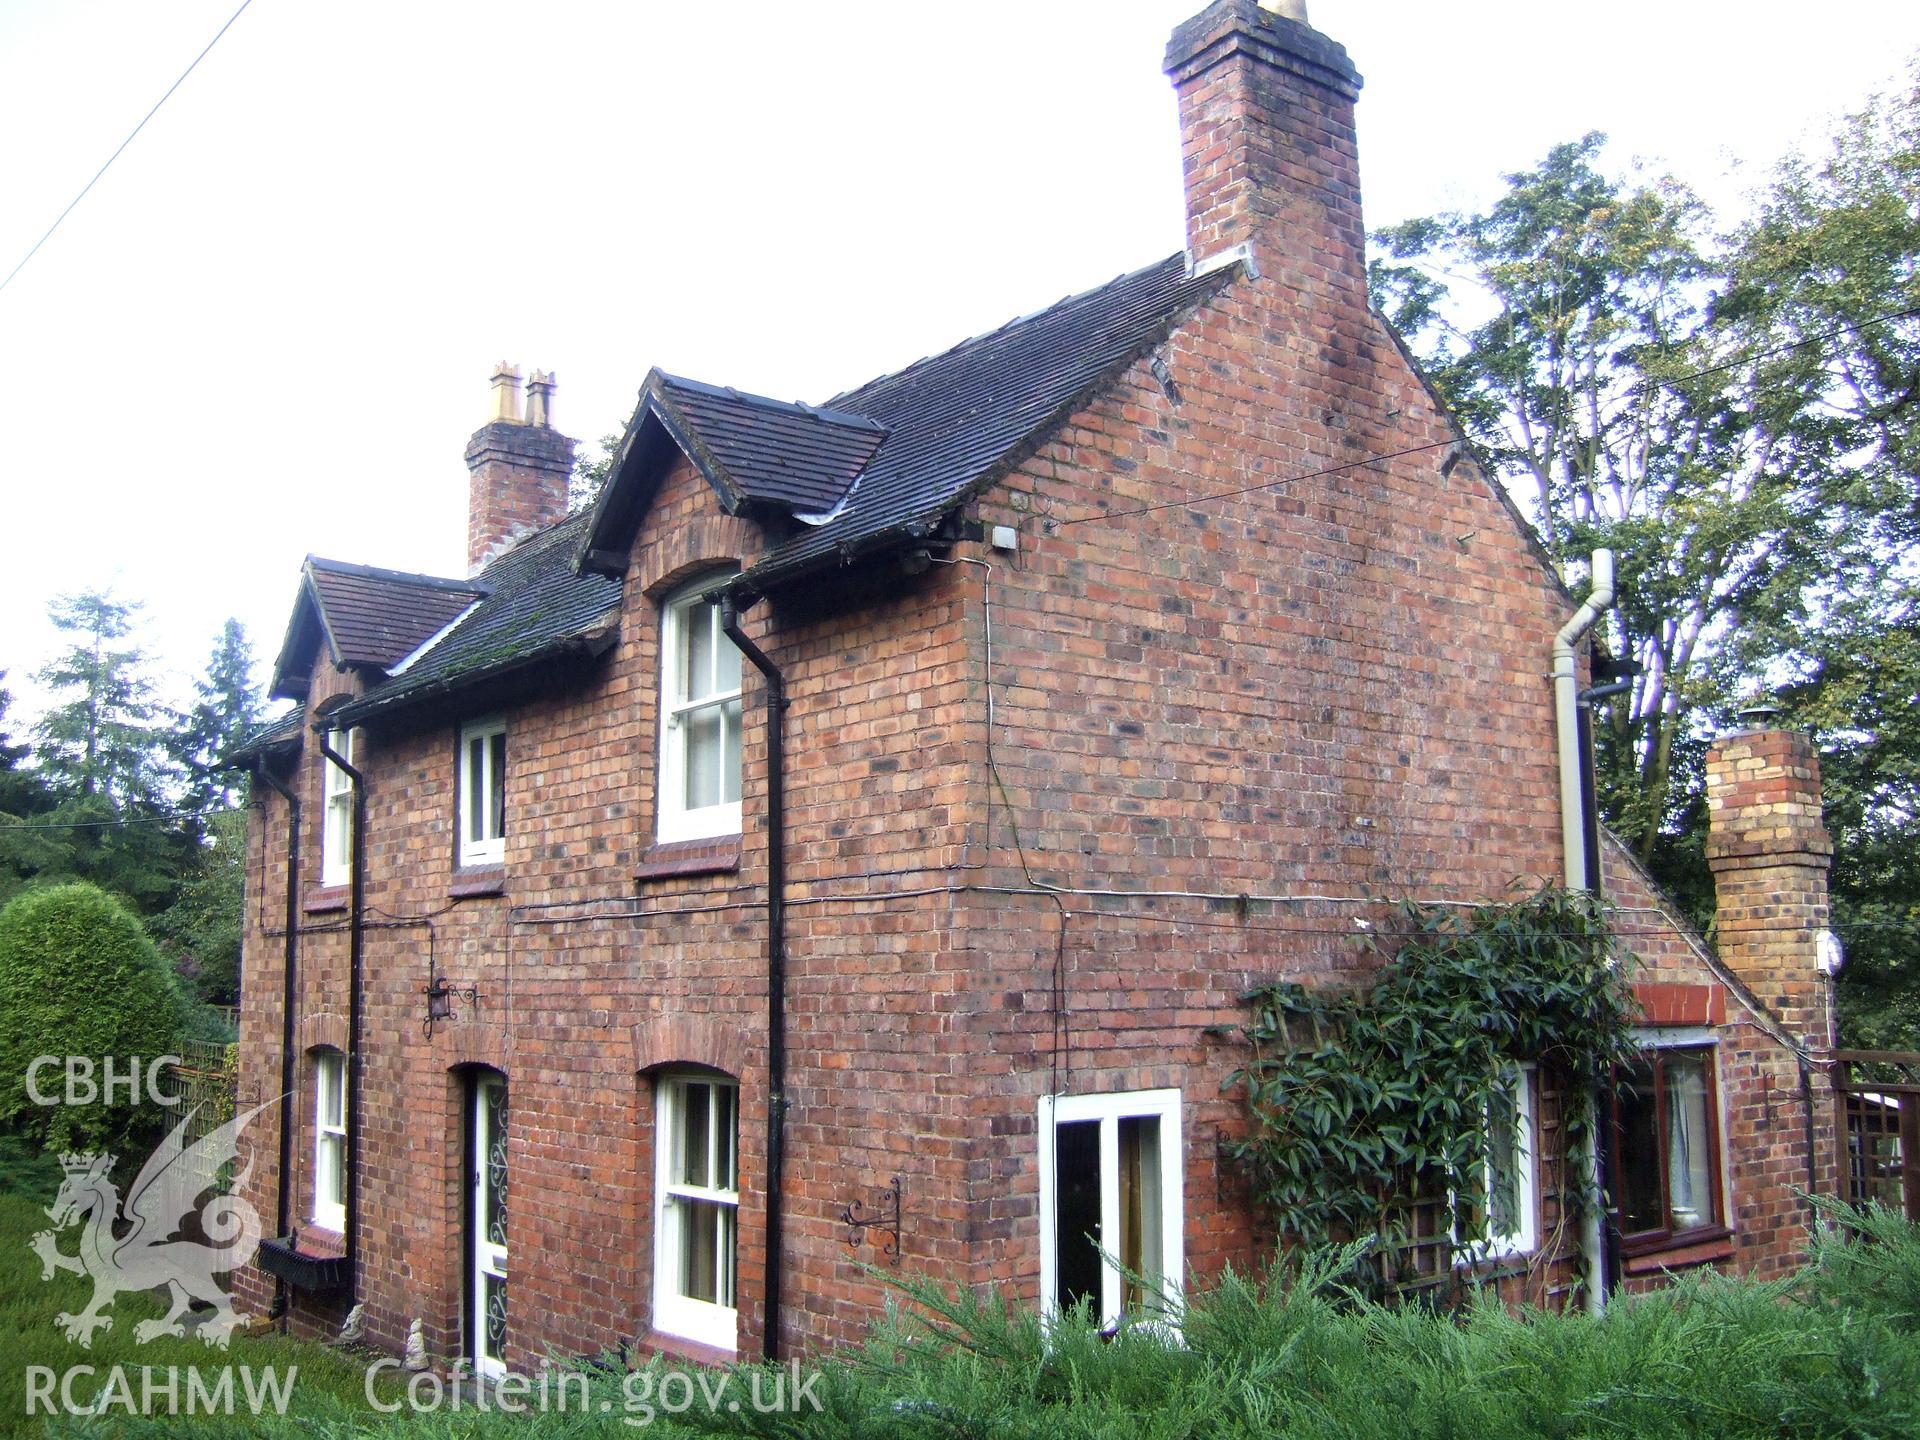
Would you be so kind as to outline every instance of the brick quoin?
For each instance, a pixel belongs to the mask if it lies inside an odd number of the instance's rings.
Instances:
[[[1039,1300],[1041,1098],[1173,1087],[1181,1092],[1184,1254],[1197,1282],[1258,1262],[1272,1238],[1223,1152],[1246,1124],[1229,1079],[1248,987],[1277,979],[1352,986],[1381,962],[1356,920],[1390,930],[1393,898],[1479,902],[1562,873],[1549,647],[1574,606],[1505,495],[1468,459],[1442,464],[1457,433],[1365,297],[1351,69],[1331,41],[1240,0],[1224,0],[1177,30],[1166,62],[1179,96],[1194,261],[1250,245],[1245,264],[964,502],[965,536],[1012,527],[1012,553],[963,537],[917,565],[878,559],[772,594],[743,623],[786,676],[788,951],[782,1349],[803,1353],[858,1341],[886,1304],[874,1231],[856,1248],[841,1213],[901,1180],[900,1268]],[[435,1357],[465,1353],[466,1100],[474,1073],[497,1070],[510,1083],[510,1364],[625,1347],[703,1354],[652,1329],[654,1082],[665,1068],[715,1069],[739,1080],[738,1352],[759,1353],[765,1326],[767,735],[757,676],[746,671],[739,839],[689,848],[656,845],[661,603],[680,581],[719,564],[752,565],[792,524],[727,511],[699,468],[679,454],[664,464],[624,562],[616,642],[587,674],[464,711],[453,701],[369,722],[355,759],[368,775],[358,1286],[371,1342],[396,1350],[416,1317]],[[1650,1025],[1704,1029],[1715,1041],[1730,1236],[1668,1260],[1777,1273],[1803,1240],[1808,1159],[1800,1067],[1823,1041],[1810,936],[1825,919],[1817,776],[1803,740],[1767,733],[1724,740],[1708,762],[1724,920],[1717,956],[1610,839],[1602,867]],[[332,665],[320,648],[301,704],[305,739],[273,761],[302,800],[292,1215],[304,1229],[313,1187],[312,1049],[346,1046],[347,897],[320,885],[321,765],[311,726],[383,677]],[[241,1102],[278,1094],[287,808],[263,784],[250,812]],[[494,486],[526,422],[495,419],[474,437],[471,516],[475,562],[550,519],[565,437],[539,441],[546,470]],[[510,734],[504,864],[476,880],[454,868],[457,727],[503,714]],[[1554,1235],[1565,1177],[1556,1097],[1542,1096],[1542,1234]],[[1510,1267],[1509,1293],[1563,1300],[1574,1259],[1566,1240],[1532,1267]],[[279,1181],[274,1111],[255,1122],[248,1197],[270,1217]],[[479,997],[424,1034],[429,953],[438,974]],[[338,1326],[341,1302],[293,1291],[285,1315],[302,1334]],[[265,1313],[276,1283],[251,1268],[238,1278],[244,1304]]]

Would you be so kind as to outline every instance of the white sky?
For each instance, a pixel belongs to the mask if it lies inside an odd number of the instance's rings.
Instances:
[[[650,365],[785,398],[815,400],[1180,248],[1181,204],[1173,94],[1159,67],[1168,32],[1202,0],[977,0],[967,5],[408,0],[257,0],[0,298],[0,656],[21,722],[37,707],[29,676],[54,650],[44,611],[52,594],[99,582],[147,603],[146,641],[185,680],[229,613],[246,623],[265,672],[280,641],[304,553],[453,575],[464,570],[465,440],[484,418],[488,373],[501,358],[558,372],[557,422],[585,442],[621,427]],[[1358,115],[1369,224],[1491,200],[1500,176],[1590,128],[1613,135],[1617,159],[1652,158],[1722,201],[1759,182],[1777,155],[1897,76],[1920,45],[1920,6],[1904,0],[1801,3],[1310,0],[1314,24],[1347,47],[1367,81]],[[0,0],[0,275],[13,265],[232,12],[239,0]]]

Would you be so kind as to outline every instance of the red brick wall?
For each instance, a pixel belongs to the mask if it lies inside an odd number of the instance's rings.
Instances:
[[[1363,299],[1349,113],[1331,100],[1289,109],[1259,162],[1270,181],[1318,177],[1312,202],[1231,194],[1201,209],[1302,227],[1311,244],[1261,243],[1259,277],[1236,279],[1160,346],[1170,386],[1142,358],[973,505],[976,518],[1019,530],[1017,555],[966,545],[921,576],[873,569],[761,605],[746,623],[787,675],[790,881],[785,1341],[812,1346],[856,1340],[884,1303],[839,1215],[902,1177],[902,1268],[1038,1294],[1038,1103],[1046,1092],[1182,1089],[1186,1261],[1202,1277],[1257,1260],[1262,1238],[1222,1148],[1244,1122],[1228,1078],[1247,986],[1275,978],[1353,984],[1392,946],[1392,898],[1477,902],[1561,873],[1548,647],[1570,608],[1508,504],[1468,462],[1444,469],[1447,422]],[[510,710],[506,858],[500,895],[452,895],[455,724],[451,714],[369,735],[361,1280],[372,1338],[394,1347],[417,1316],[437,1354],[457,1354],[461,1337],[464,1094],[471,1066],[497,1068],[511,1083],[511,1357],[650,1343],[652,1074],[665,1063],[712,1065],[740,1079],[740,1348],[753,1354],[764,1330],[766,736],[758,679],[747,672],[742,838],[736,868],[662,875],[653,841],[659,598],[708,564],[751,559],[768,541],[681,462],[665,478],[631,555],[618,645],[587,682]],[[1617,853],[1608,876],[1646,984],[1723,990],[1717,1035],[1737,1261],[1776,1266],[1796,1243],[1797,1067],[1762,1008],[1720,975]],[[282,806],[260,786],[251,858],[242,1086],[261,1099],[277,1087]],[[310,914],[300,942],[300,1014],[342,1015],[347,944],[338,909]],[[481,998],[428,1040],[421,1031],[429,947],[443,975]],[[296,774],[306,800],[306,886],[318,885],[318,757],[311,739]],[[272,1214],[271,1127],[259,1126],[254,1202]],[[1508,1288],[1561,1294],[1567,1271],[1546,1262]],[[310,1080],[294,1153],[308,1184]],[[1206,179],[1208,139],[1189,139],[1189,173]],[[294,1324],[311,1329],[338,1316],[300,1301]],[[322,668],[310,707],[351,683]],[[1220,93],[1261,94],[1271,78],[1241,76]],[[1183,98],[1190,127],[1219,96]]]
[[[495,420],[472,436],[465,456],[469,469],[468,541],[469,577],[516,541],[561,519],[566,513],[575,441],[547,426]]]
[[[652,1066],[675,1062],[715,1065],[741,1079],[741,1348],[758,1349],[764,1242],[764,716],[751,678],[745,710],[746,823],[737,872],[635,881],[653,842],[659,596],[706,565],[752,555],[763,542],[754,526],[723,516],[705,482],[684,462],[668,477],[632,559],[618,649],[583,688],[509,713],[508,837],[503,895],[453,899],[454,725],[450,719],[412,733],[372,730],[357,757],[369,776],[361,1272],[371,1338],[396,1347],[417,1315],[435,1352],[460,1353],[465,1065],[486,1064],[509,1076],[512,1162],[512,1345],[526,1364],[545,1346],[590,1353],[646,1333],[650,1288]],[[791,943],[788,1307],[793,1339],[853,1339],[872,1312],[875,1288],[862,1278],[836,1211],[903,1173],[912,1211],[908,1263],[946,1269],[963,1263],[963,1206],[947,1195],[961,1173],[964,1129],[954,1076],[964,1069],[952,1015],[964,1002],[964,976],[946,938],[945,897],[878,898],[906,885],[889,872],[955,863],[967,851],[969,806],[979,789],[958,733],[968,665],[961,598],[939,573],[878,604],[802,617],[761,609],[747,623],[789,675]],[[243,1089],[262,1098],[277,1091],[284,808],[261,787],[250,873]],[[310,928],[300,939],[301,1010],[345,1014],[346,934]],[[441,974],[480,991],[479,1009],[422,1036],[428,933]],[[295,777],[304,799],[306,891],[318,892],[319,754],[310,738]],[[297,1224],[309,1207],[312,1094],[304,1064],[296,1115]],[[275,1128],[261,1117],[253,1198],[271,1216]],[[298,1302],[297,1326],[332,1324],[339,1310]],[[345,683],[324,667],[309,708]],[[271,1284],[250,1274],[243,1293],[263,1307]],[[342,925],[344,910],[306,915],[309,928]]]
[[[1020,527],[1019,555],[959,548],[994,565],[993,754],[1011,809],[989,774],[983,572],[970,564],[752,612],[748,626],[788,673],[791,867],[787,1340],[811,1345],[855,1340],[884,1300],[847,1245],[839,1207],[904,1177],[903,1267],[1037,1291],[1037,1106],[1042,1094],[1174,1086],[1185,1092],[1187,1262],[1203,1277],[1257,1257],[1243,1181],[1218,1155],[1241,1122],[1238,1100],[1220,1090],[1238,1051],[1206,1030],[1240,1022],[1242,989],[1272,977],[1351,982],[1378,961],[1365,941],[1391,928],[1384,896],[1478,899],[1558,869],[1547,646],[1566,609],[1500,500],[1467,465],[1440,476],[1436,451],[1227,501],[1078,525],[1081,517],[1254,483],[1444,434],[1425,394],[1383,337],[1355,369],[1271,321],[1269,281],[1241,281],[1181,328],[1162,351],[1183,400],[1174,404],[1141,363],[979,502],[981,518]],[[678,578],[762,544],[683,463],[669,476],[635,549],[618,647],[588,684],[512,710],[505,893],[453,901],[454,723],[370,735],[362,1272],[372,1337],[394,1347],[417,1315],[437,1353],[458,1354],[461,1326],[464,1066],[497,1067],[511,1081],[513,1355],[530,1364],[544,1346],[591,1353],[647,1334],[650,1287],[652,1065],[711,1064],[741,1079],[741,1348],[758,1349],[764,1244],[764,733],[757,683],[747,685],[743,842],[737,872],[634,881],[652,840],[658,598]],[[1741,1245],[1784,1255],[1798,1237],[1789,1176],[1799,1118],[1785,1054],[1735,1005],[1723,1034],[1722,1087],[1738,1158],[1731,1173]],[[281,808],[268,797],[255,823],[244,1041],[246,1091],[264,1098],[277,1082]],[[335,927],[301,937],[301,1013],[344,1016],[346,936]],[[1657,979],[1717,984],[1680,934],[1646,916],[1631,939]],[[479,1009],[422,1036],[427,934],[443,975],[480,990]],[[302,762],[308,886],[318,880],[318,766],[311,740]],[[1050,896],[1027,886],[1034,879],[1069,888],[1332,899]],[[309,1185],[311,1093],[303,1064],[295,1162]],[[1609,874],[1623,905],[1652,905],[1634,875]],[[256,1203],[271,1214],[272,1163],[256,1170]],[[299,1303],[302,1327],[338,1319]]]

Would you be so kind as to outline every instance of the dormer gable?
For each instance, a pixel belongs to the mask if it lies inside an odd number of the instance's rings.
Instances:
[[[322,655],[336,667],[386,673],[484,597],[487,588],[475,583],[346,563],[310,555],[305,559],[289,626],[276,662],[269,693],[274,697],[301,700],[306,698],[314,666]]]
[[[676,454],[684,455],[710,485],[723,511],[775,524],[817,525],[837,515],[888,432],[884,426],[861,414],[780,401],[655,371],[649,373],[633,416],[614,455],[610,476],[593,510],[579,559],[580,569],[618,575],[624,570],[628,553]]]

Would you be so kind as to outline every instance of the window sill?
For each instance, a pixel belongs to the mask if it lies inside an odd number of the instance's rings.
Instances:
[[[654,844],[643,853],[633,872],[633,879],[640,880],[738,872],[741,846],[738,835],[717,838]]]
[[[304,1258],[315,1259],[337,1259],[345,1256],[345,1238],[343,1233],[316,1223],[310,1223],[295,1230],[289,1239],[288,1248],[294,1253]]]
[[[1734,1251],[1733,1232],[1725,1227],[1687,1232],[1679,1237],[1657,1239],[1650,1242],[1625,1241],[1623,1270],[1629,1277],[1693,1267],[1731,1258]]]
[[[349,907],[351,891],[349,885],[333,885],[310,888],[303,897],[303,911],[310,914],[344,911]]]
[[[737,1350],[716,1346],[665,1332],[649,1329],[637,1338],[637,1347],[644,1354],[653,1354],[683,1360],[709,1368],[730,1368],[741,1362]]]
[[[503,864],[468,868],[455,871],[448,892],[450,899],[460,899],[498,896],[505,891],[506,872]]]
[[[303,1231],[296,1237],[263,1238],[260,1242],[255,1261],[263,1271],[285,1281],[296,1289],[312,1294],[329,1294],[346,1288],[351,1278],[350,1269],[344,1254],[344,1242],[335,1254],[313,1253],[308,1237],[315,1232]]]

